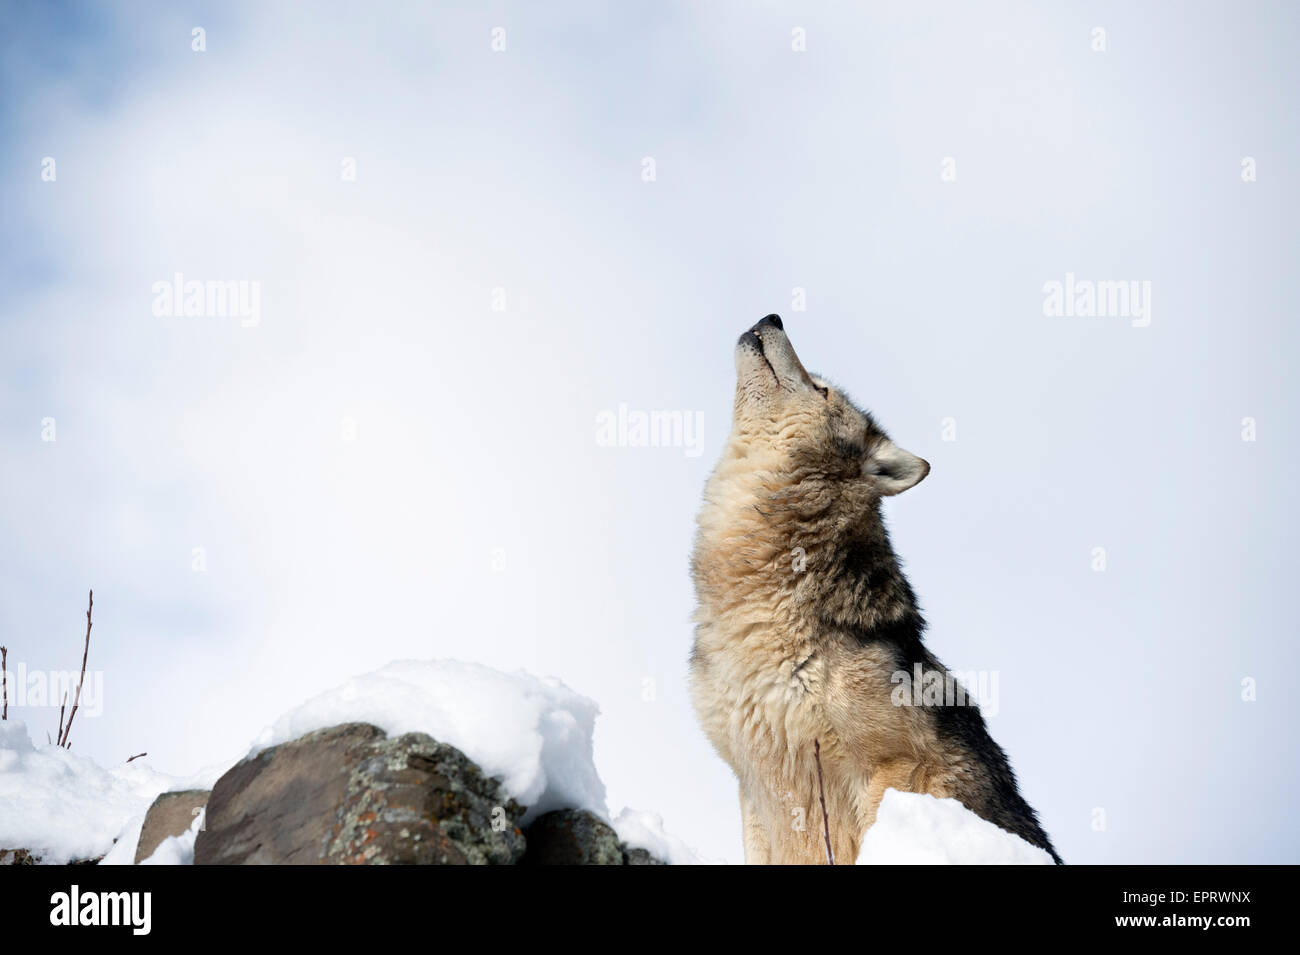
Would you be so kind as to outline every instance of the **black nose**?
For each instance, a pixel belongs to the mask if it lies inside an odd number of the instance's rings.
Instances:
[[[775,314],[769,314],[758,322],[754,327],[754,331],[766,325],[772,325],[783,331],[783,323],[779,315]]]

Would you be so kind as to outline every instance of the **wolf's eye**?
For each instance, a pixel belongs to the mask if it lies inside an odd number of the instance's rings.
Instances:
[[[814,388],[822,395],[825,400],[829,400],[829,389],[824,386],[820,386],[814,383]]]

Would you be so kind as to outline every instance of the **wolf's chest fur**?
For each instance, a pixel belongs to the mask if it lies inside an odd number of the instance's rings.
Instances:
[[[837,853],[852,854],[875,813],[870,798],[872,781],[898,752],[930,749],[934,743],[909,714],[890,705],[890,674],[897,667],[887,648],[863,646],[819,617],[816,594],[835,570],[836,542],[815,537],[787,524],[773,510],[745,505],[745,493],[723,473],[710,483],[692,564],[699,598],[695,649],[692,658],[692,696],[706,734],[737,774],[747,812],[762,820],[773,861],[823,861],[820,797],[824,788]],[[814,754],[820,748],[820,774]]]
[[[749,625],[741,632],[702,622],[692,663],[692,693],[705,733],[737,774],[747,821],[747,856],[752,861],[825,862],[821,800],[824,791],[835,853],[842,858],[854,857],[866,828],[874,821],[873,780],[903,785],[896,775],[888,776],[889,757],[900,749],[928,749],[931,743],[906,725],[907,714],[889,705],[888,660],[870,651],[857,652],[850,671],[857,686],[869,686],[867,698],[849,693],[842,684],[845,652],[832,643],[788,634],[773,626]],[[849,736],[839,731],[846,719],[856,719],[858,732]]]
[[[705,721],[708,734],[715,743],[733,753],[744,753],[778,766],[798,756],[803,742],[809,735],[829,738],[831,731],[826,721],[821,698],[825,686],[826,660],[808,640],[776,634],[770,624],[747,625],[742,633],[730,633],[727,628],[702,624],[697,635],[697,647],[693,671],[697,707]]]

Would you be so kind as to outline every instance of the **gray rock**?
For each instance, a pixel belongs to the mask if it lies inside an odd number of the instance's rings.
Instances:
[[[643,848],[631,848],[623,844],[623,856],[625,865],[667,865],[667,863],[655,857],[647,850]]]
[[[523,861],[527,865],[624,865],[623,847],[613,829],[589,811],[565,809],[549,812],[537,818],[526,831],[527,851]]]
[[[353,772],[337,830],[326,851],[327,861],[349,863],[480,864],[515,864],[525,853],[525,840],[517,822],[525,810],[506,796],[497,781],[484,776],[479,767],[454,747],[436,741],[426,734],[414,733],[376,743],[362,767]]]
[[[207,803],[210,793],[206,790],[187,790],[160,794],[148,810],[137,845],[134,860],[136,864],[149,857],[166,838],[181,835],[189,829],[196,815]]]
[[[321,730],[264,751],[236,765],[217,781],[208,802],[205,826],[196,839],[195,864],[509,864],[523,857],[526,843],[517,823],[524,810],[460,751],[419,732],[389,739],[375,726],[353,723]]]

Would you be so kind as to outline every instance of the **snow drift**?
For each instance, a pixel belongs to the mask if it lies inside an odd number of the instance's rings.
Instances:
[[[103,769],[87,757],[55,745],[34,746],[22,721],[0,721],[0,849],[27,848],[45,863],[56,864],[102,856],[112,847],[114,838],[137,816],[142,816],[158,793],[172,787],[176,780],[135,761],[110,770]]]
[[[936,798],[925,794],[905,793],[890,789],[884,793],[875,823],[864,838],[856,864],[1055,864],[1047,852],[979,817],[956,800]]]

